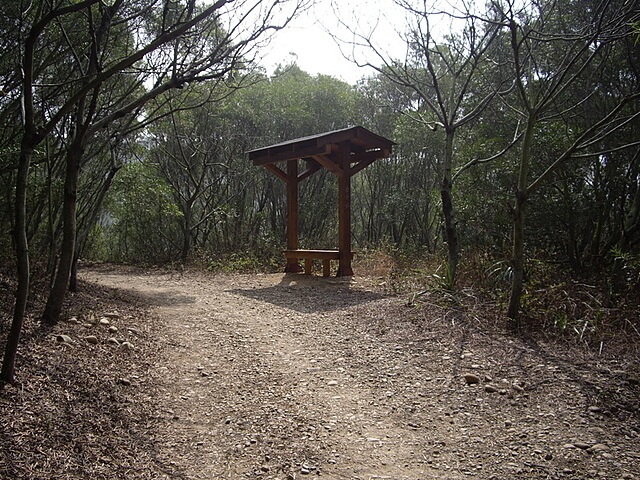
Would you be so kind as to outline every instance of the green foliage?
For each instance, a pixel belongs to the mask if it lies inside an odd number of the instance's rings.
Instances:
[[[624,272],[625,281],[632,285],[640,283],[640,254],[635,254],[623,250],[619,247],[612,247],[611,253],[614,263],[619,263],[621,272]]]
[[[640,254],[628,252],[617,246],[610,251],[611,263],[609,287],[610,300],[612,304],[617,306],[628,304],[640,303],[638,298],[640,289]]]
[[[281,250],[275,251],[274,249],[266,250],[257,250],[234,252],[224,254],[212,255],[200,260],[204,260],[206,269],[213,272],[220,273],[274,273],[282,270],[283,263]]]
[[[502,287],[503,289],[512,281],[513,275],[513,269],[508,261],[501,260],[492,264],[486,271],[486,276],[489,281],[496,287]]]
[[[91,209],[106,173],[124,163],[92,233],[86,255],[101,260],[153,263],[190,261],[214,271],[275,271],[281,269],[287,207],[285,183],[266,170],[250,165],[247,150],[303,136],[359,124],[397,142],[393,157],[375,162],[352,179],[352,217],[355,248],[388,262],[388,288],[398,293],[437,292],[448,296],[455,288],[451,272],[441,260],[444,244],[440,195],[445,138],[440,115],[456,110],[458,117],[474,110],[479,99],[490,99],[480,114],[457,131],[453,148],[453,196],[460,243],[462,272],[454,294],[460,296],[469,288],[486,301],[503,307],[513,273],[511,254],[514,193],[521,167],[522,140],[509,147],[525,127],[524,107],[514,81],[509,33],[503,28],[487,51],[480,54],[477,72],[462,99],[455,98],[463,83],[449,68],[460,65],[458,72],[468,72],[469,64],[459,64],[468,54],[454,35],[427,42],[443,105],[440,113],[428,107],[438,103],[437,91],[416,36],[409,65],[394,63],[354,87],[327,75],[312,76],[295,65],[282,66],[273,76],[243,71],[241,61],[229,73],[225,87],[218,79],[191,83],[178,93],[166,94],[135,116],[115,120],[86,144],[79,189],[79,225],[92,227]],[[590,342],[612,326],[624,323],[611,309],[636,305],[638,296],[640,228],[640,159],[636,150],[617,147],[639,136],[637,99],[620,111],[630,121],[612,135],[604,126],[593,141],[560,166],[527,198],[525,234],[528,259],[523,302],[526,317],[560,336]],[[640,54],[628,24],[638,27],[637,16],[625,26],[626,35],[606,37],[617,40],[596,53],[594,41],[584,53],[594,53],[589,62],[561,63],[594,14],[587,2],[526,5],[514,20],[521,26],[516,35],[522,46],[525,92],[533,104],[552,91],[555,98],[543,104],[544,115],[535,119],[526,169],[529,181],[541,176],[589,128],[637,88]],[[13,193],[20,140],[19,49],[20,2],[11,1],[0,8],[8,14],[0,19],[0,45],[5,53],[0,59],[0,246],[7,252],[12,249]],[[34,255],[53,258],[59,235],[64,172],[64,151],[75,125],[70,116],[64,118],[49,142],[36,150],[29,186],[29,230]],[[77,82],[85,58],[72,55],[71,46],[82,52],[89,46],[84,13],[63,20],[43,38],[38,69],[41,74],[37,103],[58,106]],[[305,248],[334,248],[337,240],[337,183],[334,175],[320,170],[300,185],[300,244]],[[101,53],[107,64],[132,51],[134,43],[162,30],[162,24],[183,15],[182,2],[169,2],[166,10],[149,8],[129,29],[124,21],[113,25],[113,41]],[[97,104],[97,116],[104,116],[147,89],[133,70],[108,80]],[[187,58],[211,52],[223,33],[213,21],[207,30],[208,46],[200,46],[192,39],[172,45]],[[145,128],[139,138],[128,137],[130,146],[115,145],[121,133],[156,115],[163,117]],[[410,72],[409,82],[393,82],[389,77],[391,66]],[[494,2],[491,13],[497,26],[503,19]],[[483,35],[485,27],[478,23],[472,34]],[[488,162],[479,162],[503,150],[504,154]],[[230,88],[242,78],[243,89]],[[38,16],[37,8],[25,15]]]
[[[235,91],[215,82],[194,85],[180,94],[158,99],[156,113],[180,108],[151,126],[147,140],[149,150],[139,158],[155,170],[172,199],[171,204],[181,212],[166,222],[168,232],[152,239],[136,236],[128,241],[158,242],[157,247],[143,246],[143,250],[165,252],[169,241],[172,253],[178,247],[181,261],[197,260],[203,255],[213,256],[247,251],[281,243],[286,227],[286,191],[281,180],[263,169],[254,167],[246,159],[246,150],[283,140],[353,125],[355,116],[356,92],[350,85],[327,76],[310,76],[294,65],[283,68],[271,79],[257,74],[247,79],[248,87]],[[321,170],[303,182],[300,188],[300,242],[309,246],[334,248],[337,237],[337,181],[334,175]],[[139,211],[140,219],[149,216],[150,224],[157,224],[157,211]],[[125,212],[121,209],[110,213],[116,221]]]
[[[431,274],[431,278],[433,282],[433,288],[449,293],[453,293],[456,288],[455,279],[451,269],[449,265],[445,262],[440,266],[438,268],[435,272]]]
[[[171,197],[171,193],[166,183],[160,178],[155,170],[141,163],[135,162],[123,167],[106,202],[106,207],[101,219],[99,229],[93,233],[97,237],[93,243],[95,251],[88,254],[97,259],[121,262],[155,264],[177,260],[179,249],[172,237],[181,214]]]
[[[233,100],[233,110],[238,121],[243,123],[243,131],[247,133],[250,148],[254,148],[353,125],[357,123],[355,88],[346,83],[326,75],[311,76],[294,64],[281,67],[273,76],[239,91]]]

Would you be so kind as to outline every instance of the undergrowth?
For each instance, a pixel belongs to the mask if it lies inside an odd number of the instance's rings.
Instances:
[[[565,265],[532,258],[527,262],[525,284],[520,317],[521,333],[540,335],[546,338],[574,343],[601,352],[617,341],[634,350],[640,350],[640,257],[612,251],[612,256],[604,265],[588,269],[579,276]],[[478,251],[462,252],[455,282],[443,256],[419,250],[406,250],[386,246],[379,248],[360,248],[354,260],[355,274],[377,279],[377,284],[389,293],[406,296],[408,304],[419,307],[421,303],[428,302],[465,312],[467,318],[484,328],[506,329],[507,321],[505,314],[510,291],[511,269],[508,261]],[[284,258],[279,247],[224,253],[199,253],[190,260],[190,267],[216,273],[274,273],[283,271]],[[0,307],[2,311],[0,331],[9,325],[15,287],[14,269],[5,267],[0,270]],[[44,291],[49,277],[44,272],[44,265],[40,265],[43,274],[35,276],[34,288],[36,292]]]
[[[520,317],[521,334],[540,336],[552,340],[573,343],[601,353],[616,344],[615,350],[640,350],[640,264],[635,257],[618,258],[618,271],[606,267],[592,268],[579,275],[564,265],[533,258],[527,262],[525,286]],[[406,295],[408,304],[419,306],[421,302],[436,302],[450,308],[462,309],[468,318],[486,328],[506,329],[507,321],[505,314],[510,293],[511,269],[508,261],[499,260],[480,252],[465,252],[461,257],[457,277],[454,282],[443,258],[421,252],[386,251],[368,252],[372,259],[386,266],[385,287],[390,293]],[[615,280],[614,275],[624,275],[624,281]],[[372,270],[371,259],[363,262]]]
[[[280,251],[277,253],[271,250],[263,250],[259,251],[247,251],[213,254],[209,254],[200,260],[200,265],[208,271],[216,273],[246,273],[269,272],[276,272],[282,269],[283,257]]]

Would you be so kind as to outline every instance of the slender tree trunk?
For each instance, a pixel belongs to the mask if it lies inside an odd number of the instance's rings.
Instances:
[[[51,275],[55,270],[56,261],[55,234],[55,229],[53,191],[54,168],[48,138],[44,140],[45,142],[47,177],[47,221],[48,247],[47,274]]]
[[[70,277],[68,289],[71,292],[77,292],[78,290],[77,269],[77,265],[79,257],[76,247],[76,253],[74,254],[70,273]]]
[[[41,32],[35,25],[30,31],[24,45],[24,53],[21,64],[22,80],[22,104],[23,136],[21,142],[16,182],[15,199],[15,217],[14,234],[16,253],[18,283],[17,287],[13,318],[6,345],[0,377],[2,382],[9,383],[14,383],[15,361],[29,293],[30,281],[30,266],[29,249],[27,233],[27,212],[26,205],[29,170],[35,148],[43,139],[36,131],[34,116],[33,81],[33,57],[36,43]]]
[[[75,251],[76,237],[76,220],[77,194],[80,160],[82,155],[81,148],[77,144],[68,149],[63,209],[63,235],[60,258],[54,282],[49,295],[42,318],[43,323],[53,325],[58,322],[63,306],[65,296],[70,280]]]
[[[527,201],[528,191],[527,193],[528,174],[531,158],[531,150],[533,142],[533,137],[534,129],[537,118],[535,111],[529,113],[527,125],[524,137],[520,161],[520,167],[516,192],[515,205],[513,211],[513,233],[512,270],[513,274],[511,291],[507,313],[507,317],[511,319],[513,328],[518,328],[518,319],[524,282],[524,222],[525,206]]]
[[[186,203],[184,207],[182,227],[183,239],[180,256],[180,260],[182,264],[186,264],[191,250],[192,244],[193,215],[193,205],[196,198],[192,197]]]
[[[21,148],[16,182],[15,207],[15,229],[14,233],[16,249],[18,283],[12,323],[7,339],[1,374],[1,380],[6,383],[14,383],[15,360],[28,298],[30,281],[30,264],[26,224],[26,203],[29,168],[35,146],[30,140],[29,135],[25,134]]]
[[[524,283],[524,218],[526,199],[523,194],[519,193],[516,198],[516,202],[513,213],[514,219],[513,219],[512,270],[513,275],[511,293],[508,306],[507,315],[512,321],[512,326],[517,328],[518,324],[517,320],[519,312]]]
[[[442,207],[444,218],[445,234],[447,243],[448,259],[448,272],[451,282],[451,286],[455,285],[459,255],[459,249],[456,225],[455,220],[452,193],[452,172],[453,150],[453,141],[455,130],[451,129],[446,132],[444,159],[444,166],[441,184],[441,195]]]

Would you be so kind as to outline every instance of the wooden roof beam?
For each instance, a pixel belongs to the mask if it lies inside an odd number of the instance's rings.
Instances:
[[[320,155],[315,155],[311,157],[322,166],[340,177],[344,173],[342,169],[328,157]]]
[[[312,159],[309,159],[307,166],[307,168],[303,172],[298,175],[298,180],[299,182],[309,177],[316,172],[322,168],[322,165],[321,165],[316,161]]]
[[[286,161],[311,157],[313,158],[317,155],[327,155],[331,153],[331,145],[327,144],[318,146],[299,148],[295,148],[295,143],[288,148],[283,150],[273,149],[276,150],[273,154],[269,149],[255,151],[249,153],[250,158],[256,166],[259,166],[282,161]]]
[[[351,169],[351,174],[354,175],[362,170],[374,162],[379,159],[386,158],[390,156],[390,152],[387,150],[374,150],[357,154],[352,156],[352,162],[355,162]]]
[[[275,174],[277,177],[281,179],[286,183],[288,182],[288,178],[286,173],[283,171],[277,166],[273,164],[265,164],[264,167],[268,170]]]

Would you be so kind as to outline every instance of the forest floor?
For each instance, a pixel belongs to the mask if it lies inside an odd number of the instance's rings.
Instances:
[[[65,320],[52,330],[41,331],[34,319],[28,319],[17,367],[19,384],[6,386],[0,393],[0,478],[263,479],[585,479],[640,479],[640,395],[638,359],[632,355],[608,354],[561,342],[511,336],[495,327],[485,328],[483,319],[425,296],[413,304],[407,295],[390,294],[380,278],[340,279],[288,274],[219,275],[100,266],[81,268],[81,291],[70,298]]]

